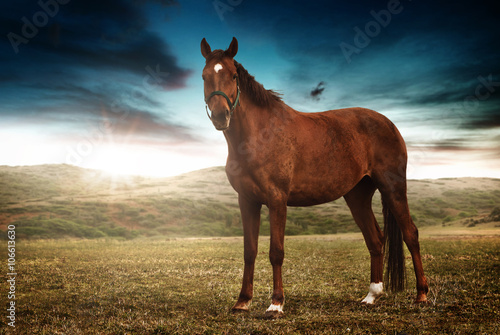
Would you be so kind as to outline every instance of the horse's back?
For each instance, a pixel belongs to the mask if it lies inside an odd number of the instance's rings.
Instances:
[[[347,108],[315,113],[298,113],[295,125],[296,140],[297,144],[294,165],[294,173],[291,190],[292,199],[297,198],[295,202],[299,205],[309,198],[312,204],[324,202],[333,200],[343,195],[351,189],[366,175],[370,176],[378,173],[393,161],[398,162],[403,159],[406,163],[406,151],[404,142],[399,132],[393,123],[383,115],[375,111],[363,108]]]
[[[304,114],[313,118],[318,117],[326,117],[332,121],[331,126],[335,127],[337,131],[348,130],[357,134],[371,137],[372,141],[380,137],[386,140],[391,136],[398,137],[398,141],[401,136],[395,126],[387,117],[382,114],[370,109],[358,107],[352,107],[350,108],[336,109],[323,112]]]
[[[377,156],[381,154],[399,155],[402,152],[406,152],[403,138],[394,124],[384,115],[369,109],[357,107],[338,109],[315,113],[298,113],[299,119],[296,123],[299,129],[295,129],[296,133],[306,142],[310,145],[315,141],[314,145],[327,144],[330,146],[322,146],[326,151],[333,151],[337,155],[347,151],[351,155],[355,153],[368,155],[371,154]],[[303,136],[300,134],[313,134],[314,136]],[[367,160],[371,157],[365,157]]]

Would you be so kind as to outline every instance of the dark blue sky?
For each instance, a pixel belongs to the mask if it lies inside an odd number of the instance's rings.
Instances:
[[[500,34],[498,5],[493,1],[428,1],[408,0],[339,2],[325,1],[280,1],[218,0],[212,1],[133,0],[43,0],[2,2],[0,9],[2,38],[0,44],[0,165],[67,163],[122,172],[167,175],[225,163],[226,146],[223,136],[214,129],[205,115],[201,75],[204,61],[199,49],[201,38],[206,37],[213,49],[226,48],[234,35],[240,42],[236,59],[267,88],[279,91],[290,106],[308,112],[354,106],[372,108],[390,117],[405,137],[410,153],[409,178],[477,175],[500,177]]]

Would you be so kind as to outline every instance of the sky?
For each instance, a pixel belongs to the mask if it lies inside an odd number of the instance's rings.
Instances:
[[[159,177],[170,176],[207,167],[225,165],[227,147],[223,134],[215,129],[206,115],[201,74],[205,61],[200,52],[200,40],[205,37],[213,49],[227,49],[234,35],[239,41],[239,51],[235,58],[266,88],[278,91],[288,105],[305,113],[357,106],[373,109],[389,117],[397,126],[405,139],[409,151],[408,179],[475,176],[500,178],[500,13],[495,1],[427,1],[419,0],[359,1],[317,1],[209,0],[205,1],[145,0],[17,0],[0,3],[0,165],[69,164],[121,174],[139,174]]]

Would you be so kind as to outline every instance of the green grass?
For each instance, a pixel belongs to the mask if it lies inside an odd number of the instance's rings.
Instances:
[[[140,239],[119,241],[114,239],[76,240],[16,240],[16,268],[18,275],[16,298],[17,313],[15,333],[8,329],[5,316],[0,319],[1,332],[16,334],[324,334],[397,334],[494,334],[500,332],[500,237],[491,237],[422,239],[421,243],[424,265],[430,286],[429,305],[413,305],[415,294],[411,260],[407,259],[409,275],[408,290],[397,294],[387,293],[373,306],[363,306],[359,302],[367,293],[369,282],[369,255],[359,235],[338,235],[287,238],[284,268],[285,306],[286,318],[274,321],[264,320],[263,315],[270,302],[272,275],[267,255],[269,239],[261,238],[255,276],[255,298],[249,314],[233,314],[229,311],[239,292],[243,266],[241,238],[168,240],[162,239]],[[4,284],[1,294],[3,302],[6,296]]]

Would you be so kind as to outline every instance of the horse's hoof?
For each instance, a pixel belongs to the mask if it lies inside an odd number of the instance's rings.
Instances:
[[[413,302],[416,304],[420,304],[424,305],[426,304],[430,304],[430,303],[427,299],[426,297],[421,298],[420,296],[419,298],[418,298]]]
[[[264,317],[265,319],[272,320],[276,319],[283,318],[285,315],[283,311],[266,311]]]
[[[427,295],[425,294],[418,294],[416,300],[415,299],[415,304],[425,304],[429,303],[427,299]]]
[[[231,310],[232,313],[235,314],[244,314],[249,313],[249,309],[248,308],[244,309],[246,308],[237,308],[233,307]]]
[[[251,300],[249,301],[242,302],[238,301],[232,308],[231,311],[234,313],[244,313],[249,312],[249,308],[251,304]]]
[[[283,306],[282,304],[280,305],[271,304],[265,313],[265,319],[278,319],[284,317]]]
[[[373,305],[377,299],[383,295],[383,286],[382,282],[378,283],[371,282],[369,292],[367,295],[361,302],[363,304],[369,305]]]

